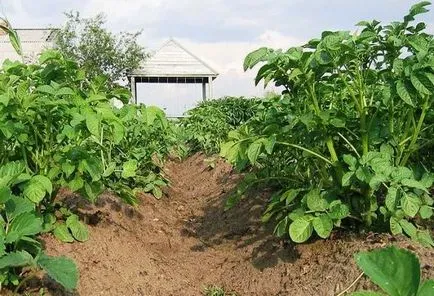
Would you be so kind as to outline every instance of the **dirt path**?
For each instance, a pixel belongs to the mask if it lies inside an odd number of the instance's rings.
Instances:
[[[213,170],[208,167],[202,155],[196,155],[181,163],[171,162],[166,166],[166,172],[173,185],[166,192],[166,198],[158,201],[148,196],[143,196],[143,203],[136,209],[121,204],[114,196],[104,196],[98,205],[81,211],[89,217],[94,226],[90,226],[90,240],[85,243],[63,244],[50,237],[46,237],[46,247],[50,254],[71,256],[77,261],[81,272],[80,283],[77,294],[83,296],[92,295],[147,295],[152,296],[165,295],[200,295],[206,285],[217,285],[242,295],[332,295],[348,286],[360,273],[353,263],[353,253],[358,250],[390,244],[388,236],[373,236],[362,239],[340,238],[295,246],[285,245],[273,237],[259,221],[263,203],[261,193],[228,212],[223,211],[225,198],[239,177],[232,172],[231,167],[219,160]],[[434,277],[434,251],[423,249],[403,239],[395,243],[412,249],[422,256],[424,276]],[[364,278],[358,283],[357,288],[366,287],[368,282]]]

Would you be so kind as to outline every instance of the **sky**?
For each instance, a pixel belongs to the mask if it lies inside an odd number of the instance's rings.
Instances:
[[[16,27],[32,27],[61,26],[65,20],[63,13],[72,10],[79,11],[84,17],[90,17],[102,12],[107,16],[107,28],[115,32],[124,31],[143,31],[138,41],[150,51],[157,49],[168,39],[173,37],[185,47],[208,63],[220,73],[214,84],[214,97],[229,96],[262,96],[265,91],[262,86],[254,87],[255,71],[244,72],[242,68],[243,59],[251,51],[263,46],[278,48],[286,48],[301,45],[309,39],[317,37],[323,30],[356,30],[355,24],[359,21],[375,19],[384,22],[400,20],[412,5],[419,1],[412,0],[278,0],[93,0],[0,0],[0,12]],[[139,100],[148,104],[166,105],[168,113],[179,112],[190,107],[201,98],[201,85],[139,85]],[[434,34],[434,11],[424,14],[420,19],[428,24],[428,30]],[[177,102],[176,107],[170,106],[167,102],[176,98]]]

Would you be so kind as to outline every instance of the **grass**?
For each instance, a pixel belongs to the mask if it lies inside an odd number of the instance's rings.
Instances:
[[[213,285],[205,288],[203,292],[204,294],[204,296],[237,296],[237,294],[233,292],[226,292],[223,288]]]

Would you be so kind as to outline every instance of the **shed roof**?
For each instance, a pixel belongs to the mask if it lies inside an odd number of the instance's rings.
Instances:
[[[139,69],[133,71],[128,76],[155,77],[217,77],[219,73],[201,59],[192,53],[172,38],[165,43],[163,45],[158,51],[143,63]]]

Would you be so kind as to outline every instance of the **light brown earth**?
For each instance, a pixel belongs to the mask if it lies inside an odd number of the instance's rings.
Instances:
[[[404,238],[394,240],[387,235],[343,236],[335,233],[333,239],[316,241],[301,245],[286,244],[273,237],[270,232],[259,220],[267,193],[259,192],[229,211],[223,212],[225,198],[240,177],[232,171],[231,167],[219,159],[213,170],[204,161],[205,156],[197,154],[182,162],[173,161],[168,163],[165,170],[172,186],[166,190],[164,199],[158,200],[146,195],[142,196],[142,204],[135,209],[124,205],[114,196],[105,195],[97,205],[80,210],[90,223],[90,240],[84,243],[64,244],[49,236],[45,238],[47,252],[52,255],[66,255],[75,259],[80,269],[80,283],[76,295],[86,296],[101,295],[148,295],[152,296],[187,295],[202,295],[204,286],[216,285],[241,295],[335,295],[349,285],[361,273],[354,264],[353,255],[356,251],[383,246],[394,243],[414,251],[421,257],[423,276],[434,278],[434,251],[420,247]],[[359,289],[373,287],[363,277],[354,287]],[[66,295],[60,290],[51,291],[53,295]]]

